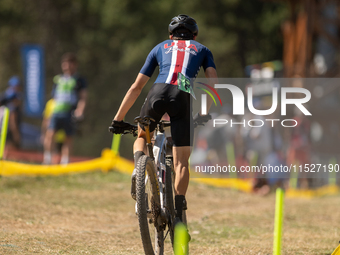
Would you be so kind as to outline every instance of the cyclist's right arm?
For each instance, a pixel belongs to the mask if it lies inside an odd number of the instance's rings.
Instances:
[[[125,96],[121,104],[117,113],[114,118],[114,120],[118,121],[122,121],[129,110],[135,102],[139,95],[140,95],[141,91],[146,84],[150,78],[150,77],[147,76],[141,73],[139,73],[134,83],[133,83],[128,91]]]

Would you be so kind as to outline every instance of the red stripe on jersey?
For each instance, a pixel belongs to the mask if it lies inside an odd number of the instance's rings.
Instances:
[[[183,64],[185,53],[185,49],[186,45],[184,40],[179,40],[177,43],[178,50],[177,51],[176,65],[174,71],[172,78],[170,83],[176,85],[177,85],[177,81],[178,73],[181,72]]]

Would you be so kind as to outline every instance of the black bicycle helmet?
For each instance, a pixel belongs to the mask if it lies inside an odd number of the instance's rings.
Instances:
[[[182,28],[186,29],[192,34],[195,36],[197,36],[198,32],[198,26],[195,20],[191,17],[187,15],[183,15],[181,14],[171,19],[169,26],[169,28],[168,29],[171,36],[174,32],[174,31]]]

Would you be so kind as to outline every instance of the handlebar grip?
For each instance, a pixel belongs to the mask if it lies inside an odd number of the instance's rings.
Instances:
[[[120,134],[128,134],[130,133],[136,135],[134,134],[137,130],[138,129],[136,125],[132,125],[128,123],[126,123],[130,125],[128,126],[124,128],[123,127],[124,131]],[[108,128],[109,132],[114,133],[115,127],[111,126]]]

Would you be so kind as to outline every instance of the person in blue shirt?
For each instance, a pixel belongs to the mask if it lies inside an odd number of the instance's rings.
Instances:
[[[21,89],[20,78],[17,76],[12,76],[8,82],[8,87],[4,93],[0,97],[0,106],[5,106],[9,109],[10,113],[9,118],[9,122],[7,140],[11,148],[12,144],[15,148],[19,148],[21,140],[20,130],[21,108],[22,97],[21,93]]]
[[[189,182],[189,166],[188,162],[192,140],[192,133],[190,129],[190,123],[193,119],[191,110],[190,99],[190,94],[178,88],[178,76],[181,75],[188,79],[195,78],[202,66],[207,78],[217,78],[216,69],[211,51],[203,45],[195,41],[198,33],[198,27],[196,21],[192,18],[186,15],[178,15],[172,19],[169,25],[169,40],[166,40],[154,47],[147,57],[145,63],[135,81],[126,94],[112,122],[113,133],[122,133],[126,124],[123,120],[126,114],[133,104],[152,75],[156,67],[159,66],[159,73],[155,82],[149,92],[140,112],[141,117],[148,115],[155,119],[155,122],[150,125],[150,131],[154,130],[161,117],[166,113],[170,116],[171,126],[171,133],[173,141],[173,156],[174,168],[176,175],[174,183],[176,217],[182,222],[182,212],[186,207],[186,202],[185,197]],[[146,140],[145,133],[142,126],[138,126],[138,137],[134,144],[134,152],[135,168],[139,158],[146,153]],[[132,175],[132,180],[131,195],[135,200],[135,186],[136,170]]]

